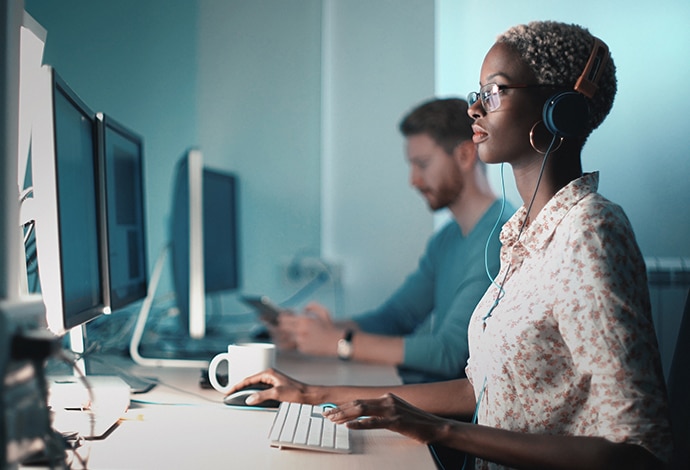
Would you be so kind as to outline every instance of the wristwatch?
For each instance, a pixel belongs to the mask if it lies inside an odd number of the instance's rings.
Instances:
[[[346,361],[351,359],[353,352],[352,338],[354,333],[353,330],[348,329],[345,333],[344,337],[339,340],[337,344],[337,354],[340,359]]]

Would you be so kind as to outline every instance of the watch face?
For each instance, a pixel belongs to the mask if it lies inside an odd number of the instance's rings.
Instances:
[[[352,354],[352,343],[344,339],[340,339],[337,344],[337,353],[339,358],[344,359],[349,359]]]

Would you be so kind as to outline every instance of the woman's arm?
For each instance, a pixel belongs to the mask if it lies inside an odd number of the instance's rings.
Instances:
[[[248,397],[247,404],[258,403],[267,400],[273,400],[313,404],[332,403],[339,405],[358,399],[374,399],[388,393],[393,393],[426,412],[444,416],[465,417],[471,416],[475,408],[475,399],[472,387],[467,379],[460,379],[434,383],[371,387],[367,386],[329,386],[311,385],[295,380],[276,370],[271,369],[249,377],[232,387],[228,394],[257,383],[268,384],[272,387]]]
[[[643,447],[630,444],[618,444],[599,437],[579,437],[521,433],[472,424],[432,415],[413,406],[395,395],[388,394],[383,397],[371,400],[356,400],[325,412],[326,416],[337,423],[346,423],[351,429],[368,429],[383,428],[395,431],[426,444],[439,444],[462,451],[480,458],[516,468],[546,469],[661,469],[664,465]]]

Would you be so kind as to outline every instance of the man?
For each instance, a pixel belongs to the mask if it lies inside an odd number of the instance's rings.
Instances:
[[[333,323],[327,309],[316,303],[308,303],[302,316],[284,312],[279,318],[279,325],[270,332],[281,347],[293,347],[305,354],[324,356],[338,356],[342,359],[396,365],[403,381],[407,383],[435,381],[463,377],[468,354],[467,325],[475,306],[491,282],[487,270],[493,277],[498,272],[500,243],[498,239],[500,227],[514,212],[512,207],[502,208],[502,202],[496,198],[488,182],[484,165],[478,158],[472,138],[471,120],[467,113],[467,103],[460,99],[435,99],[420,105],[404,117],[398,128],[406,139],[406,154],[410,167],[410,183],[423,195],[432,211],[448,208],[454,219],[431,237],[417,268],[387,301],[375,310],[358,315],[347,321]]]

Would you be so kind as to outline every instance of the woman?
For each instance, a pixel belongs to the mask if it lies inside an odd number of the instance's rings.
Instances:
[[[580,155],[586,139],[610,111],[616,90],[615,67],[605,46],[582,27],[552,22],[536,22],[512,28],[499,37],[486,56],[481,69],[480,91],[469,96],[474,135],[480,158],[487,163],[510,163],[524,205],[502,229],[501,271],[474,311],[469,330],[470,354],[466,379],[430,384],[389,387],[320,387],[303,384],[272,370],[247,379],[238,388],[260,380],[274,386],[253,398],[258,401],[269,398],[310,403],[334,402],[340,405],[326,416],[353,429],[388,428],[425,443],[449,447],[476,456],[478,468],[658,468],[670,457],[670,437],[662,372],[651,317],[644,263],[628,221],[621,208],[597,194],[598,173],[582,174]],[[554,104],[545,107],[556,93],[572,91],[576,85],[580,91],[558,96]],[[452,419],[476,415],[476,424]],[[592,57],[592,67],[578,80]]]

